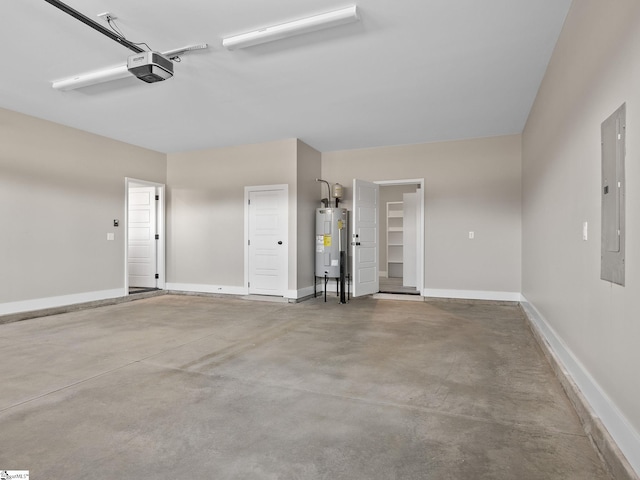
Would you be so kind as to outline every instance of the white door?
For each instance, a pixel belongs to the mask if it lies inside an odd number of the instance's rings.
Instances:
[[[155,187],[130,187],[128,193],[128,279],[130,287],[139,287],[156,288],[157,284],[156,277],[156,248],[156,210]]]
[[[379,292],[378,259],[378,223],[379,185],[354,178],[353,185],[353,220],[352,243],[353,247],[352,262],[353,284],[353,296],[356,297]]]
[[[286,189],[277,189],[273,190],[248,191],[248,290],[249,294],[284,296],[287,290],[288,276],[288,193]]]
[[[403,280],[403,286],[410,287],[417,287],[417,247],[418,243],[417,226],[418,222],[417,199],[417,193],[404,193],[403,196]]]

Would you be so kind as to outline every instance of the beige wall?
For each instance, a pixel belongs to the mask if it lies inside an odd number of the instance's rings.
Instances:
[[[168,198],[168,224],[167,281],[171,283],[244,287],[244,187],[279,184],[289,184],[289,289],[295,289],[297,274],[296,247],[297,188],[296,159],[297,143],[295,139],[267,143],[206,150],[168,155],[167,166]]]
[[[320,206],[321,192],[321,184],[315,180],[321,176],[321,153],[298,139],[297,168],[298,215],[297,222],[297,288],[313,287],[315,264],[315,209]]]
[[[165,155],[0,108],[0,217],[2,224],[0,238],[0,304],[124,288],[124,266],[125,176],[161,183],[166,181],[166,159]],[[115,233],[115,241],[106,241],[107,232]],[[113,219],[120,219],[121,227],[113,228]]]
[[[297,296],[299,290],[313,287],[314,213],[319,197],[319,186],[315,180],[320,175],[320,153],[295,138],[269,143],[214,149],[168,155],[167,178],[168,186],[168,241],[167,280],[170,284],[210,286],[220,286],[222,293],[236,293],[244,287],[244,187],[287,183],[289,195],[289,277],[288,288],[291,296]]]
[[[640,132],[640,1],[622,0],[613,3],[596,0],[582,0],[573,4],[523,134],[523,295],[537,310],[580,386],[623,448],[635,452],[635,467],[640,472],[640,385],[637,368],[640,363],[640,304],[637,297],[640,292],[640,218],[637,214],[640,209]],[[627,103],[626,208],[627,231],[626,286],[622,287],[600,280],[600,189],[601,173],[600,124],[623,103]],[[589,240],[582,241],[582,226],[585,221],[589,224]]]
[[[13,234],[0,236],[0,255],[3,273],[0,277],[0,304],[94,292],[124,290],[124,221],[125,177],[167,184],[167,282],[242,287],[244,282],[244,186],[287,184],[289,189],[289,290],[313,287],[313,220],[321,188],[315,180],[320,174],[320,153],[300,141],[293,139],[264,144],[168,155],[150,151],[6,110],[0,110],[0,216]],[[115,233],[115,241],[106,241],[107,232]],[[27,304],[19,304],[18,312],[31,307]],[[113,227],[113,219],[120,219],[121,227]]]
[[[338,182],[348,187],[344,206],[350,209],[353,178],[375,181],[425,178],[425,289],[433,290],[519,293],[521,276],[520,258],[521,139],[519,135],[480,139],[324,153],[322,157],[322,177],[333,183]],[[468,231],[475,231],[475,240],[468,240]]]

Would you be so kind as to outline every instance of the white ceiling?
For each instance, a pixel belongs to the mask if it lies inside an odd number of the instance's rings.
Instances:
[[[183,56],[172,79],[149,85],[133,77],[65,93],[51,88],[51,81],[123,63],[132,52],[42,0],[4,0],[1,7],[0,34],[3,52],[0,80],[0,106],[162,152],[175,152],[293,138],[298,138],[321,151],[450,140],[518,133],[522,130],[569,7],[571,0],[260,0],[68,0],[64,3],[99,21],[96,14],[108,11],[118,16],[118,25],[132,42],[146,41],[154,50],[165,51],[191,44],[209,43],[209,49]],[[348,6],[357,3],[361,21],[242,50],[228,51],[221,46],[221,37]]]

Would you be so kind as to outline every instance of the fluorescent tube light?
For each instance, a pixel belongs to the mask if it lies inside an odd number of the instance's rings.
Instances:
[[[55,89],[65,91],[85,87],[132,76],[128,69],[126,64],[91,72],[81,74],[65,79],[53,82],[51,86]]]
[[[222,43],[224,47],[230,50],[248,47],[281,39],[318,30],[358,21],[357,7],[354,5],[349,7],[281,24],[263,28],[250,32],[223,38]]]
[[[191,45],[171,50],[163,52],[162,53],[165,57],[170,58],[192,51],[204,49],[208,49],[208,44],[204,43],[204,44]]]

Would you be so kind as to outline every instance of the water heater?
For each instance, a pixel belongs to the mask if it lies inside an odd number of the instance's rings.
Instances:
[[[318,208],[316,211],[316,240],[315,275],[319,277],[336,278],[340,278],[340,252],[347,252],[347,209],[343,208]]]

